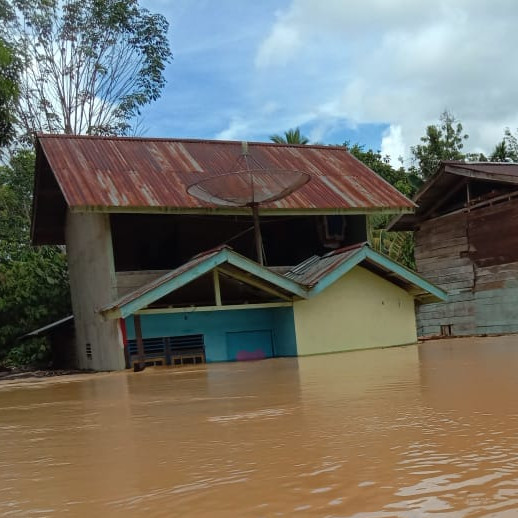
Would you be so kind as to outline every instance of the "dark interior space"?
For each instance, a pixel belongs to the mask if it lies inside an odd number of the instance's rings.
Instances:
[[[472,182],[469,183],[470,197],[470,202],[473,204],[511,192],[516,190],[516,186],[511,184],[509,185],[505,185],[501,183],[486,181]]]
[[[168,307],[211,306],[216,305],[213,275],[209,273],[197,279],[167,295],[158,300],[149,306],[153,308]],[[253,304],[275,302],[285,302],[285,299],[267,292],[260,288],[251,285],[222,272],[219,275],[220,291],[222,304],[226,305],[239,304]]]
[[[182,265],[195,255],[221,245],[226,244],[242,255],[257,260],[255,248],[253,223],[252,216],[118,214],[111,214],[111,222],[115,264],[116,271],[125,271],[171,269]],[[263,216],[260,221],[264,250],[266,258],[265,264],[269,266],[294,265],[315,254],[323,254],[331,250],[366,240],[366,217],[362,215],[354,216]]]
[[[502,183],[487,181],[469,181],[466,179],[444,195],[444,202],[437,203],[430,215],[445,214],[464,208],[468,205],[468,191],[469,193],[469,204],[474,205],[499,196],[515,191],[516,185],[503,185]]]
[[[65,199],[52,172],[48,163],[44,158],[38,155],[37,167],[39,172],[35,179],[36,183],[35,189],[38,193],[38,197],[33,200],[33,221],[38,217],[38,226],[34,229],[33,240],[33,245],[60,244],[65,244],[65,236],[64,232],[67,206]]]

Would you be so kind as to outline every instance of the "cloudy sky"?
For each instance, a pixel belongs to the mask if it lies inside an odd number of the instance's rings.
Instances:
[[[417,144],[428,124],[436,123],[441,113],[447,108],[461,121],[470,138],[464,149],[471,151],[490,151],[501,138],[505,127],[518,129],[518,102],[517,95],[518,1],[509,0],[259,0],[143,0],[141,5],[166,16],[170,23],[170,40],[175,60],[167,67],[168,84],[160,100],[146,109],[143,125],[146,136],[188,137],[264,141],[271,135],[297,126],[314,142],[339,145],[345,141],[357,142],[391,155],[395,163],[400,155],[410,164],[409,146]]]

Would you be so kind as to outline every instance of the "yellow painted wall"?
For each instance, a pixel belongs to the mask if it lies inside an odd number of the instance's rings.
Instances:
[[[414,307],[414,299],[407,292],[377,275],[361,267],[357,266],[321,293],[308,300],[297,301],[294,305],[294,313],[298,355],[303,355],[409,344],[417,341]]]

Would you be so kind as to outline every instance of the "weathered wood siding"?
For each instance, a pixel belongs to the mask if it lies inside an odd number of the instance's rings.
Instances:
[[[469,334],[475,327],[472,289],[474,275],[472,262],[468,256],[467,214],[459,213],[430,220],[423,223],[415,236],[416,240],[415,255],[418,272],[433,283],[445,290],[449,295],[449,302],[422,305],[417,307],[418,335],[440,334],[442,325],[452,325],[452,334]]]
[[[475,276],[473,288],[474,298],[475,317],[477,326],[476,332],[489,334],[518,332],[518,200],[511,200],[506,202],[483,208],[469,213],[469,224],[470,256],[474,265]]]
[[[518,201],[510,200],[506,202],[480,208],[475,210],[444,216],[426,221],[416,233],[416,261],[418,272],[449,293],[448,302],[419,306],[417,310],[418,335],[441,334],[441,326],[450,325],[453,335],[485,334],[518,332],[518,232]]]

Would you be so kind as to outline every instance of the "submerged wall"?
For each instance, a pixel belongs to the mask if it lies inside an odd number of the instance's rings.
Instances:
[[[415,233],[415,256],[418,273],[448,293],[448,301],[418,306],[417,314],[418,332],[420,336],[437,335],[441,333],[441,326],[450,326],[451,334],[472,334],[476,326],[473,303],[473,295],[474,271],[472,262],[468,256],[469,246],[467,227],[467,213],[457,213],[421,223],[421,229]]]
[[[184,313],[141,314],[141,322],[143,338],[150,338],[199,334],[204,334],[206,358],[208,362],[233,360],[231,349],[237,338],[251,341],[251,347],[258,347],[258,340],[267,336],[267,332],[271,332],[273,356],[293,356],[297,355],[293,317],[293,309],[289,307],[211,311],[195,311]],[[129,317],[125,320],[128,339],[135,339],[135,334],[133,318]],[[242,333],[241,338],[235,334]],[[253,332],[257,332],[254,340]]]
[[[448,301],[420,306],[418,310],[418,329],[420,335],[452,334],[458,335],[518,333],[518,242],[515,231],[518,220],[518,204],[515,199],[425,221],[415,233],[416,244],[415,253],[418,272],[443,289],[448,292]]]
[[[379,276],[361,267],[357,266],[339,280],[319,294],[308,300],[294,302],[294,312],[298,354],[302,355],[323,353],[415,343],[417,339],[413,297],[404,290]]]

